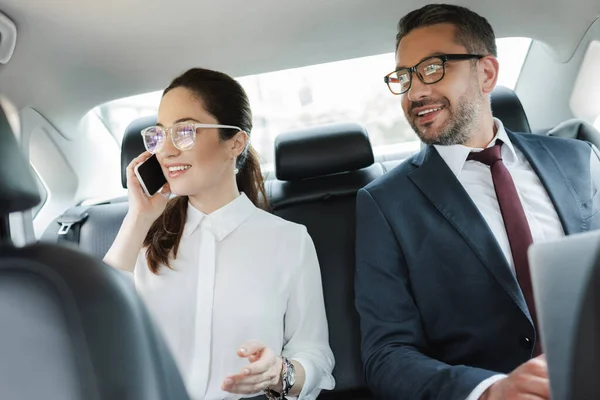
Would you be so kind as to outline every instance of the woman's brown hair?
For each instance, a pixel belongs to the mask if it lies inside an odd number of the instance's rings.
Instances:
[[[163,95],[176,88],[182,87],[188,90],[198,97],[207,112],[213,115],[220,124],[238,126],[249,135],[252,129],[252,115],[247,94],[239,83],[231,77],[221,72],[198,68],[193,68],[173,80],[169,86],[164,90]],[[171,268],[169,261],[171,255],[176,258],[185,223],[188,204],[188,196],[177,196],[169,201],[163,213],[152,225],[144,241],[144,245],[147,249],[146,256],[149,268],[153,273],[157,274],[162,264]],[[250,144],[236,160],[236,166],[239,171],[236,177],[238,189],[246,195],[257,207],[268,208],[268,204],[258,155]],[[219,129],[219,136],[222,141],[227,141],[237,134],[236,130],[226,129]]]

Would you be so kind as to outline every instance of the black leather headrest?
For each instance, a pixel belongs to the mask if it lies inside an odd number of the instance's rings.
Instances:
[[[157,121],[157,116],[151,116],[147,117],[143,117],[136,120],[129,124],[124,133],[121,148],[121,172],[122,186],[127,189],[127,180],[126,169],[131,161],[145,151],[146,151],[141,134],[142,130],[148,127],[156,125]]]
[[[31,167],[24,156],[9,122],[4,109],[0,103],[0,217],[13,212],[24,211],[33,207],[39,203],[41,199],[37,184]]]
[[[373,151],[365,128],[357,123],[338,123],[329,125],[314,127],[284,133],[278,136],[275,141],[275,169],[277,179],[285,181],[299,180],[338,173],[358,170],[369,166],[374,163]]]
[[[582,120],[576,119],[570,119],[559,124],[548,132],[549,136],[577,139],[589,142],[591,143],[600,149],[600,132],[591,124]]]
[[[514,91],[504,86],[496,86],[491,95],[491,104],[493,116],[501,120],[505,128],[509,129],[510,131],[517,132],[530,133],[531,129],[523,107],[520,101]]]

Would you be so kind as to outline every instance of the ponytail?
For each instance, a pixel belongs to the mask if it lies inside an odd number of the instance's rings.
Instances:
[[[255,206],[268,211],[269,205],[264,184],[260,163],[259,155],[250,144],[247,149],[237,160],[237,168],[240,170],[236,176],[236,180],[238,188],[241,192],[245,193]]]

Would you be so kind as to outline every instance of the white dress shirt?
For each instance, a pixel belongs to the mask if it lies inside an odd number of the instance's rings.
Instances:
[[[249,360],[238,357],[237,351],[245,341],[258,340],[278,353],[300,363],[306,371],[306,381],[298,399],[314,400],[322,389],[334,388],[333,370],[334,358],[328,342],[328,328],[324,306],[320,270],[314,245],[304,226],[288,222],[258,208],[242,193],[237,199],[207,216],[188,203],[186,222],[176,258],[170,262],[173,269],[163,266],[157,276],[148,269],[144,248],[138,257],[134,273],[135,286],[154,319],[174,357],[190,395],[195,400],[239,399],[245,396],[228,393],[221,390],[221,384],[227,376],[240,373]]]
[[[501,152],[504,163],[514,182],[528,222],[534,242],[550,241],[565,235],[557,213],[546,190],[535,172],[521,151],[513,146],[500,120],[494,118],[495,126],[497,131],[496,135],[488,147],[493,147],[498,139],[503,143]],[[437,151],[465,189],[482,215],[499,244],[514,275],[514,262],[504,223],[497,199],[491,174],[490,167],[477,161],[467,159],[470,152],[483,150],[460,145],[443,146],[435,145]],[[466,400],[476,400],[494,383],[506,375],[498,374],[482,382],[474,389]]]

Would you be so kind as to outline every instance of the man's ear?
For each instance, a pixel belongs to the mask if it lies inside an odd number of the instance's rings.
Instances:
[[[478,67],[478,71],[481,87],[484,93],[488,94],[492,92],[496,86],[498,78],[499,70],[499,63],[496,57],[492,56],[487,56],[479,60]]]

